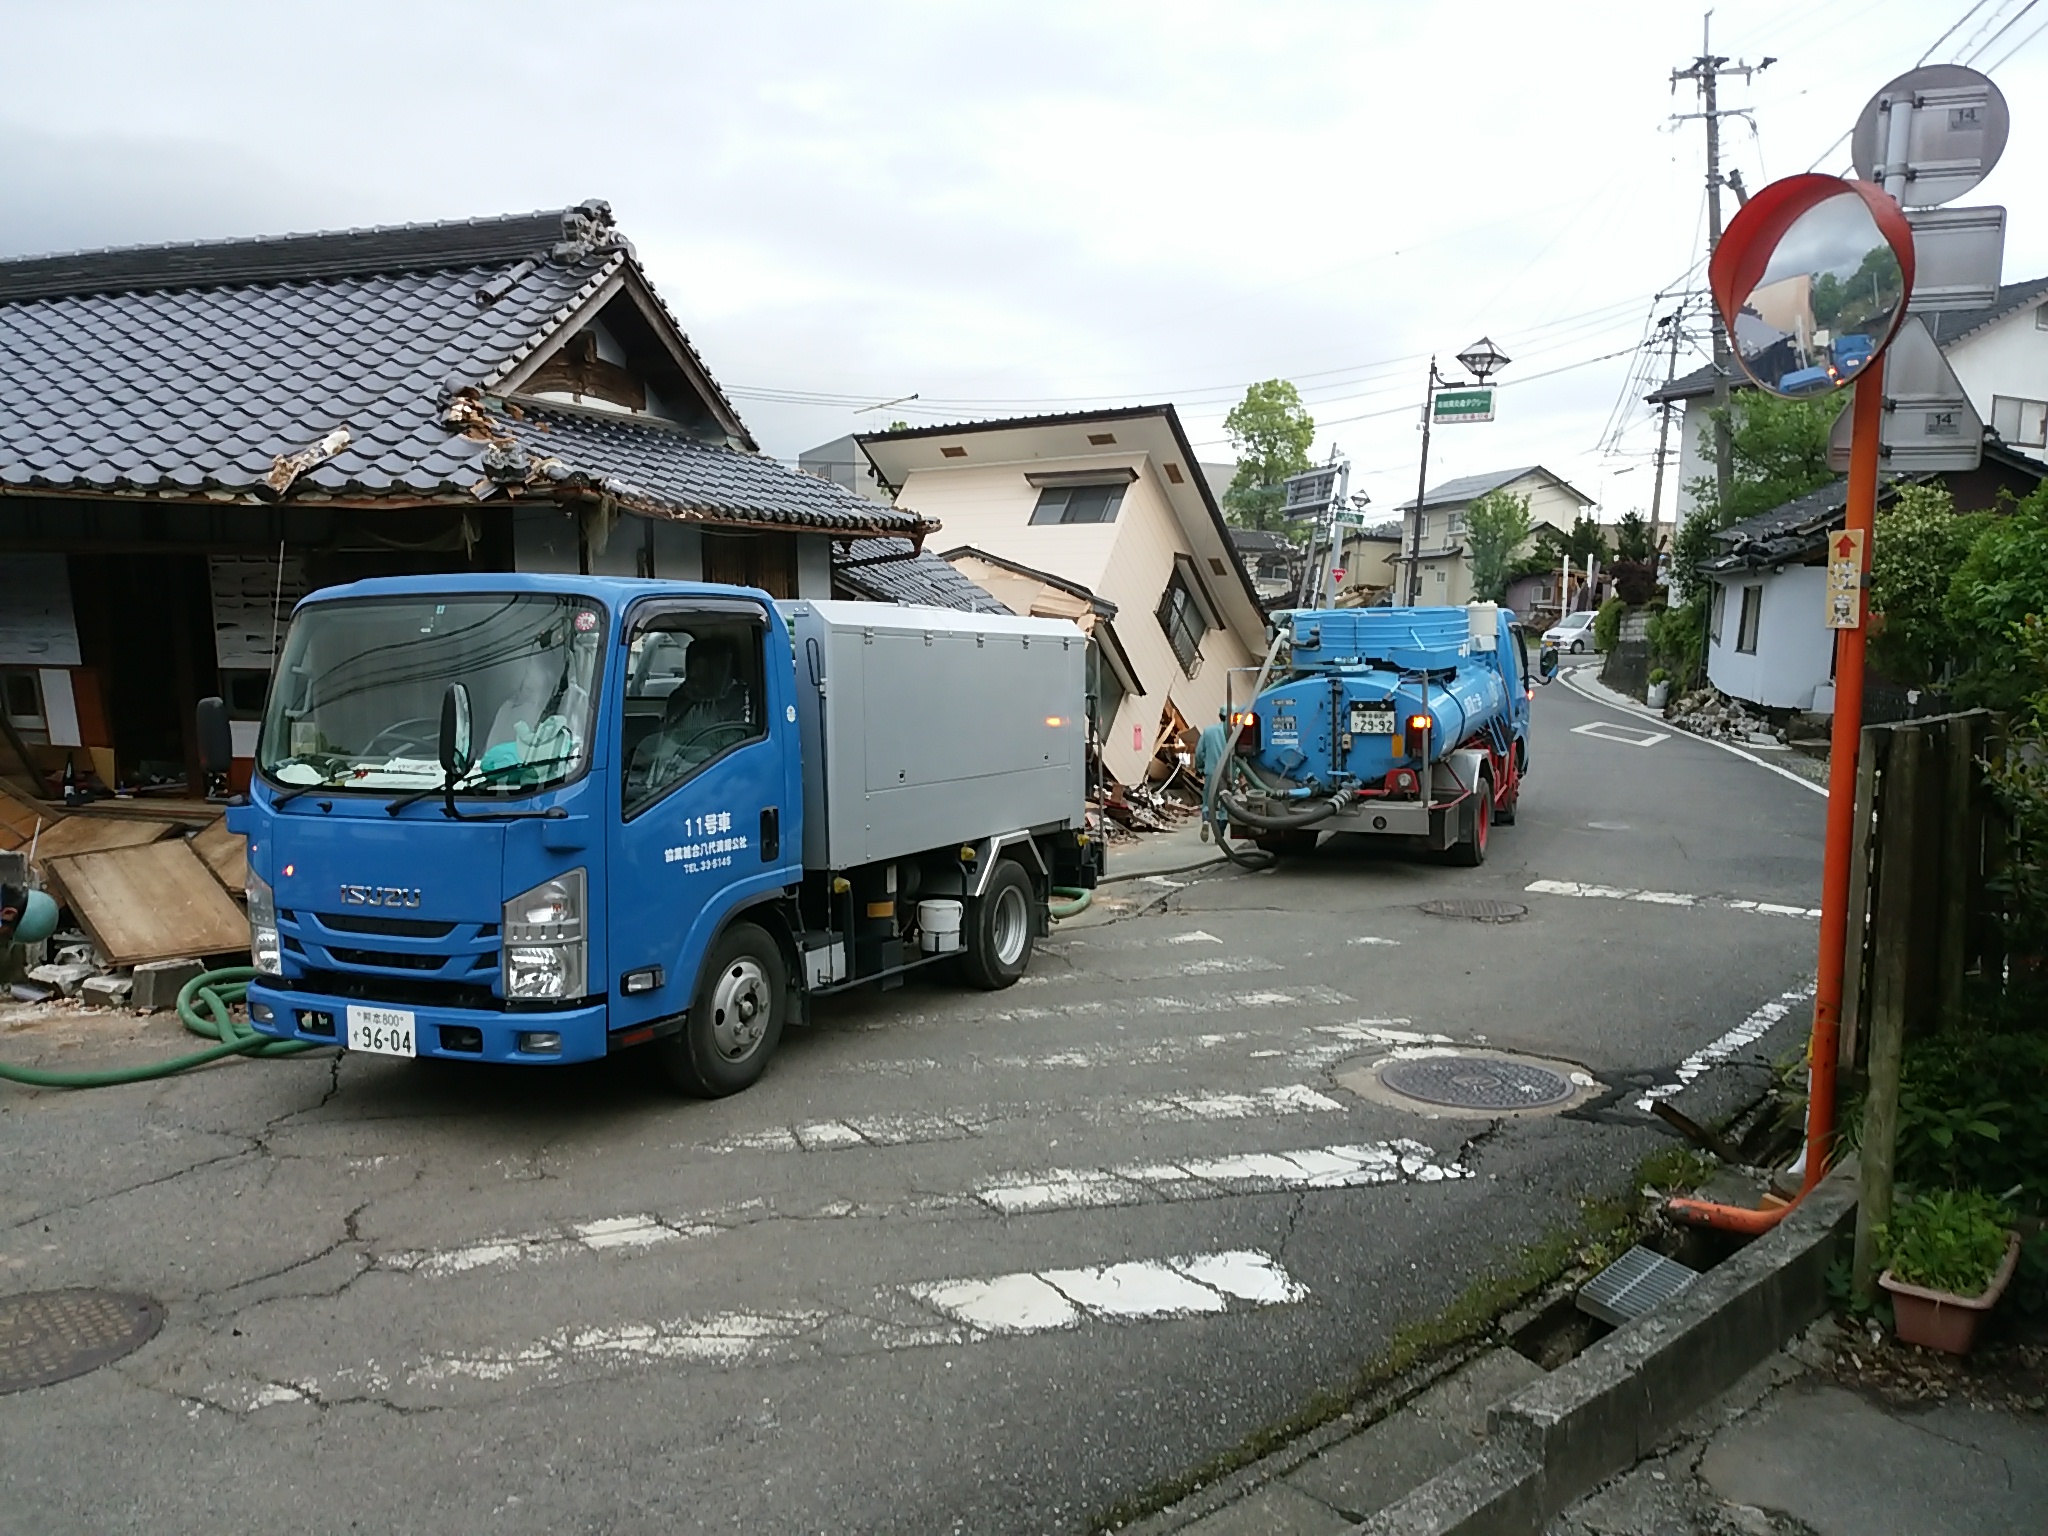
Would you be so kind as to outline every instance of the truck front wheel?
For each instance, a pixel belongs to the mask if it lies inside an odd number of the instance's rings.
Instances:
[[[1025,973],[1035,946],[1036,926],[1032,913],[1036,899],[1029,876],[1015,860],[1000,861],[984,894],[972,902],[966,916],[961,971],[971,985],[988,991],[1009,987]]]
[[[654,1048],[664,1073],[675,1087],[701,1097],[722,1097],[747,1088],[759,1079],[778,1044],[786,1012],[787,974],[780,948],[769,934],[754,924],[741,922],[728,927],[708,953],[693,1006],[681,1033],[659,1040]]]

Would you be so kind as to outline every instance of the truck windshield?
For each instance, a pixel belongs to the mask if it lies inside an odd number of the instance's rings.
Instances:
[[[279,786],[387,792],[441,787],[438,740],[442,700],[450,682],[463,681],[471,695],[473,765],[457,788],[476,793],[520,793],[564,782],[580,774],[587,758],[605,624],[603,610],[587,599],[549,593],[376,598],[309,605],[292,622],[265,714],[259,749],[261,771]]]

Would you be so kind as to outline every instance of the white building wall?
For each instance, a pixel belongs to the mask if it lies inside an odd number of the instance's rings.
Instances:
[[[2048,329],[2039,324],[2039,312],[2048,306],[2028,306],[1981,334],[1951,347],[1946,356],[1980,418],[1992,425],[1994,395],[2048,402]],[[2008,446],[2035,459],[2048,460],[2048,447],[2013,443]]]
[[[1824,624],[1825,567],[1793,566],[1778,572],[1760,571],[1715,578],[1724,592],[1720,636],[1709,641],[1708,674],[1713,685],[1732,698],[1768,707],[1809,710],[1815,707],[1815,690],[1832,682],[1833,634]],[[1754,654],[1737,650],[1744,587],[1761,586],[1762,596]]]
[[[1676,466],[1677,486],[1677,518],[1681,527],[1697,508],[1697,503],[1689,488],[1699,479],[1710,477],[1715,473],[1711,416],[1712,400],[1709,396],[1689,399],[1684,402],[1675,429],[1679,438],[1679,453]]]

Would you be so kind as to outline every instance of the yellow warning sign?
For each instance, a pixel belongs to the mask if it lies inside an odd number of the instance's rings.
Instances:
[[[1826,590],[1826,624],[1830,629],[1851,630],[1861,628],[1866,534],[1861,530],[1841,530],[1829,536]]]

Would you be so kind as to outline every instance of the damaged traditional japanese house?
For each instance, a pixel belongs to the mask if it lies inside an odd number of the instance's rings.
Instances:
[[[930,522],[766,458],[649,280],[606,204],[481,220],[0,260],[0,775],[53,795],[62,781],[184,796],[199,791],[194,703],[213,692],[229,699],[243,777],[273,656],[290,606],[309,589],[375,574],[507,570],[639,575],[747,583],[786,597],[833,595],[834,541],[918,557]]]

